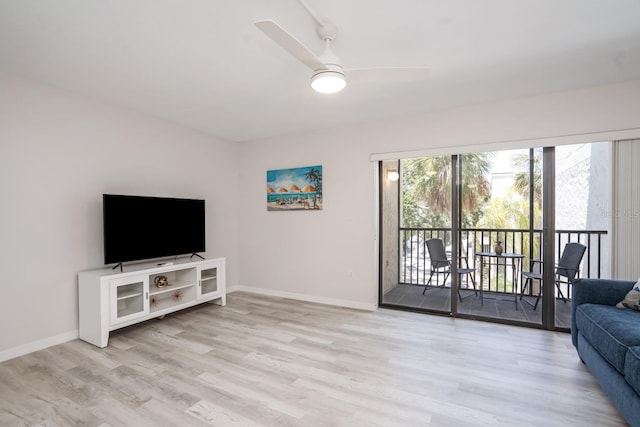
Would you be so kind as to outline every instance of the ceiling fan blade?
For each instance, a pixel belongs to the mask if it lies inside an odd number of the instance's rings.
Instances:
[[[270,38],[293,56],[313,70],[320,70],[327,69],[326,67],[314,53],[274,21],[272,20],[263,20],[255,22],[255,26],[259,28],[263,32]]]
[[[422,67],[380,67],[378,68],[346,69],[344,71],[347,79],[351,82],[378,81],[387,81],[404,82],[419,81],[428,79],[430,73],[430,69]]]

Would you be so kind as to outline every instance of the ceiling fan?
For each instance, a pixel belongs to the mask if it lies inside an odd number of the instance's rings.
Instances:
[[[328,94],[339,92],[346,86],[348,80],[352,82],[365,80],[388,81],[424,80],[428,76],[429,69],[420,67],[387,67],[365,68],[344,68],[339,59],[331,50],[331,45],[337,34],[338,30],[336,26],[330,23],[320,21],[316,15],[312,14],[318,23],[317,33],[325,44],[325,50],[320,56],[316,56],[313,52],[273,20],[263,20],[255,22],[256,27],[258,28],[281,47],[312,70],[311,87],[318,92]]]

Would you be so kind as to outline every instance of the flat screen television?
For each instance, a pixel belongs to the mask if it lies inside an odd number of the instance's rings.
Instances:
[[[205,200],[104,194],[103,196],[104,261],[108,264],[205,252]]]

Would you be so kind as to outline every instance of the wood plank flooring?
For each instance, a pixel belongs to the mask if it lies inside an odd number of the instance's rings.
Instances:
[[[77,340],[0,363],[0,426],[426,426],[621,426],[626,425],[579,359],[567,334],[384,309],[368,312],[237,292],[229,295],[226,307],[207,304],[114,332],[105,350]]]

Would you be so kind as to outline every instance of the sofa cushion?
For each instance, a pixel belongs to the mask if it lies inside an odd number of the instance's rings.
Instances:
[[[578,329],[597,351],[619,372],[624,375],[625,371],[625,359],[629,347],[640,346],[640,312],[629,310],[621,310],[615,307],[595,304],[580,304],[576,310],[576,322]]]
[[[625,364],[625,373],[624,371],[625,380],[633,387],[636,392],[640,394],[640,346],[636,346],[634,347],[630,347],[627,352]]]

